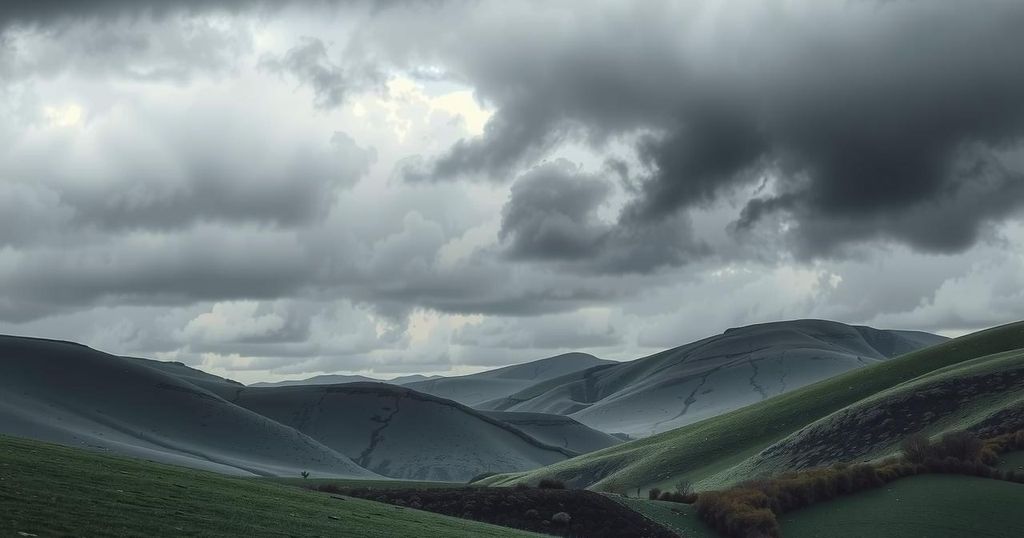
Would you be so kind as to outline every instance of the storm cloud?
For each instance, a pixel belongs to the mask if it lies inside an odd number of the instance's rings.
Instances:
[[[616,223],[603,220],[597,213],[611,193],[611,182],[603,177],[592,177],[581,173],[567,160],[557,160],[537,167],[517,179],[511,188],[510,199],[503,209],[502,226],[498,237],[507,243],[506,254],[510,259],[536,261],[559,261],[581,270],[600,273],[650,272],[665,266],[681,265],[710,253],[708,246],[695,240],[688,221],[679,216],[654,222],[640,222]]]
[[[110,351],[183,361],[247,381],[332,371],[457,373],[577,350],[627,360],[738,325],[800,316],[955,333],[1024,316],[1019,297],[1024,196],[1024,4],[1007,0],[955,1],[522,2],[470,1],[105,1],[93,2],[7,2],[0,5],[0,313],[0,331],[83,341]]]
[[[583,139],[599,149],[610,137],[632,138],[640,162],[639,193],[621,212],[620,222],[654,221],[707,204],[734,189],[770,177],[771,192],[755,198],[736,217],[736,230],[748,229],[773,214],[788,219],[796,252],[809,257],[839,255],[843,244],[879,240],[900,242],[925,251],[956,252],[973,245],[983,227],[1018,210],[1023,202],[1019,170],[1008,167],[1008,152],[1018,151],[1024,128],[1024,66],[1017,60],[1024,47],[1024,6],[1017,2],[995,0],[969,6],[954,2],[733,3],[725,6],[707,1],[686,6],[651,4],[583,14],[567,23],[558,7],[527,41],[520,26],[499,27],[489,18],[467,32],[484,42],[451,60],[497,110],[482,136],[461,140],[422,169],[407,171],[409,179],[475,177],[509,180],[513,169],[554,151],[565,139]],[[437,53],[446,58],[455,51],[442,49]]]

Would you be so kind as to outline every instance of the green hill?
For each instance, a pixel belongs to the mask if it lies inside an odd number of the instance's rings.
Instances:
[[[883,487],[815,505],[783,515],[780,519],[783,536],[790,538],[857,538],[868,536],[879,538],[927,537],[932,538],[955,538],[973,536],[1017,538],[1024,527],[1024,511],[1020,510],[1024,492],[1024,485],[986,478],[952,475],[923,475],[895,481]]]
[[[45,536],[64,535],[87,536],[319,536],[383,537],[417,536],[486,537],[539,536],[530,533],[363,500],[330,496],[257,479],[230,477],[214,473],[104,455],[34,441],[0,436],[0,536]]]
[[[885,391],[930,373],[941,376],[944,368],[980,358],[1024,347],[1024,321],[968,335],[837,376],[731,412],[654,436],[591,453],[530,472],[500,475],[487,479],[484,483],[501,485],[524,481],[531,483],[545,477],[558,478],[575,485],[601,489],[630,491],[652,487],[670,488],[681,477],[694,481],[699,489],[719,488],[763,472],[781,470],[780,461],[760,461],[773,452],[769,448],[821,420],[867,399],[886,396]],[[1002,368],[1022,364],[1018,358],[1004,356],[970,365],[969,368]],[[987,407],[969,411],[976,422],[1000,405],[1013,403],[999,400],[998,394],[988,394]],[[959,415],[944,417],[951,424]]]

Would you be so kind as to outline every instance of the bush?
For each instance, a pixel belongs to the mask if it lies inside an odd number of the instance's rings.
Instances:
[[[940,440],[935,446],[936,450],[941,456],[954,458],[961,461],[980,461],[983,444],[978,438],[971,433],[963,431],[945,433]]]
[[[571,521],[571,517],[569,513],[563,512],[559,512],[552,515],[551,520],[554,523],[561,525],[568,525]]]
[[[697,497],[696,494],[691,493],[687,494],[676,492],[662,492],[659,499],[663,501],[668,501],[687,504],[691,504],[695,502]]]
[[[656,500],[660,498],[662,491],[658,488],[651,488],[648,492],[648,498],[651,500]]]
[[[905,438],[901,443],[901,449],[904,456],[908,461],[916,463],[922,463],[931,455],[931,444],[928,438],[922,434],[918,433]]]
[[[566,489],[566,486],[564,482],[560,480],[548,478],[539,480],[538,487],[542,489]]]
[[[683,478],[678,481],[675,485],[675,489],[676,493],[686,496],[692,496],[694,493],[694,488],[692,483],[690,480]]]
[[[308,479],[308,478],[310,475],[311,474],[307,471],[302,471],[300,474],[303,479]]]

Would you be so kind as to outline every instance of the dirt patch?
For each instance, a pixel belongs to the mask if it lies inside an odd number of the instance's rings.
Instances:
[[[426,490],[420,489],[395,489],[339,488],[329,485],[320,488],[320,491],[372,500],[397,506],[417,509],[519,529],[557,536],[603,538],[635,537],[668,538],[678,535],[604,495],[585,490],[562,490],[527,488],[467,488]]]

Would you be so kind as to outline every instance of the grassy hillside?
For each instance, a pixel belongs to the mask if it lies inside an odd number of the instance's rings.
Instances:
[[[538,536],[510,529],[352,498],[336,498],[258,479],[234,478],[212,473],[114,457],[27,440],[0,436],[0,535],[26,535],[131,536],[265,536],[269,535],[379,537],[419,536],[484,537]]]
[[[957,538],[967,536],[1018,538],[1024,526],[1024,511],[1020,510],[1024,492],[1024,485],[978,477],[951,475],[924,475],[896,481],[884,487],[816,505],[781,516],[783,535],[788,538],[858,538],[866,536],[877,538],[898,538],[914,536],[933,538]]]
[[[931,436],[951,430],[973,430],[984,438],[1024,428],[1024,350],[1019,349],[973,359],[943,368],[870,396],[822,419],[785,438],[746,463],[746,469],[738,472],[786,470],[814,467],[844,461],[873,459],[896,452],[899,441],[909,434],[918,432]]]
[[[717,488],[750,476],[743,462],[776,442],[814,422],[857,402],[920,376],[976,358],[1024,347],[1024,323],[1014,323],[969,335],[837,376],[735,411],[641,440],[634,441],[578,457],[530,472],[496,476],[485,481],[491,484],[509,484],[520,481],[534,482],[544,477],[556,477],[571,483],[600,489],[621,490],[654,487],[669,487],[682,476],[697,482],[698,489]]]

